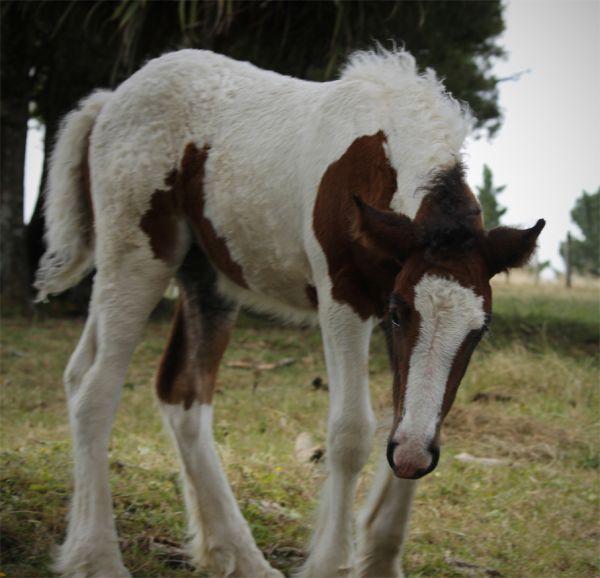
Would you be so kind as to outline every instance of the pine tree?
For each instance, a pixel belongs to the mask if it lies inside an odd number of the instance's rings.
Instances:
[[[483,213],[484,223],[487,229],[491,229],[500,225],[501,217],[506,213],[507,209],[499,204],[496,197],[505,190],[506,185],[498,186],[494,186],[492,172],[488,165],[484,165],[483,172],[483,183],[481,187],[477,187],[478,193],[478,198],[482,207]]]
[[[582,275],[600,276],[600,187],[593,193],[582,192],[581,196],[577,199],[574,207],[571,211],[571,219],[579,228],[583,238],[572,238],[571,245],[571,269]],[[566,243],[562,243],[560,247],[561,256],[566,259],[567,248]]]

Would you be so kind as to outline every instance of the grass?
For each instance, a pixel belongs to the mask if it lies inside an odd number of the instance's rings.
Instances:
[[[492,333],[476,353],[444,429],[444,446],[439,468],[420,483],[405,560],[406,573],[412,577],[502,576],[507,577],[590,577],[598,575],[598,339],[599,313],[597,292],[587,290],[565,291],[503,287],[497,291]],[[320,485],[324,477],[324,464],[300,462],[293,451],[296,438],[307,431],[317,445],[324,445],[328,394],[311,386],[314,377],[326,378],[318,331],[278,327],[247,318],[241,320],[222,367],[216,400],[215,435],[227,473],[257,541],[273,565],[288,573],[303,558]],[[2,510],[2,572],[11,577],[49,577],[50,547],[63,538],[71,480],[70,444],[61,373],[82,329],[81,320],[47,320],[33,323],[13,318],[2,323],[2,460],[0,469]],[[128,374],[110,450],[113,496],[125,560],[135,578],[193,576],[193,572],[178,552],[185,530],[176,456],[162,427],[153,393],[153,374],[168,332],[168,322],[151,322]],[[390,381],[382,339],[377,335],[372,346],[371,385],[375,411],[382,418],[390,412]],[[228,366],[233,361],[267,362],[292,357],[295,364],[260,373]],[[359,480],[358,502],[364,497],[387,432],[381,428],[371,461]],[[455,459],[462,452],[505,460],[494,468]]]

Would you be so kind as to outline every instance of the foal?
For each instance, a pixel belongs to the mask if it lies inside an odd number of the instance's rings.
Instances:
[[[86,328],[65,372],[75,463],[75,484],[66,538],[55,565],[65,578],[121,578],[129,575],[123,564],[113,518],[108,471],[109,436],[127,366],[148,317],[173,277],[178,280],[180,296],[171,335],[156,378],[160,407],[181,459],[193,559],[219,576],[260,578],[282,576],[268,565],[255,544],[224,475],[212,436],[212,401],[217,371],[241,303],[292,321],[316,320],[321,328],[330,385],[327,455],[328,476],[310,554],[300,573],[304,578],[401,576],[400,556],[415,480],[434,469],[439,459],[439,432],[476,343],[485,330],[491,314],[490,278],[497,272],[522,264],[532,252],[544,221],[527,230],[501,228],[485,233],[478,203],[465,182],[459,154],[470,123],[469,115],[446,93],[431,71],[418,75],[413,58],[405,52],[358,53],[351,58],[338,81],[316,84],[268,72],[206,51],[184,50],[151,61],[113,92],[96,92],[65,118],[51,161],[46,213],[48,247],[37,278],[40,299],[70,287],[95,265],[96,273]],[[373,322],[385,316],[391,323],[390,345],[394,371],[394,418],[386,459],[361,517],[358,551],[353,555],[352,506],[357,477],[368,456],[375,426],[368,390],[368,349]]]

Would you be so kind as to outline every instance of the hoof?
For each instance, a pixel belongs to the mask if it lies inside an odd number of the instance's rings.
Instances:
[[[213,573],[216,578],[284,578],[283,574],[269,565],[258,548],[254,546],[245,548],[239,545],[220,545],[205,549],[200,556],[195,556],[198,566]]]
[[[314,563],[309,563],[299,570],[298,574],[294,575],[294,578],[354,578],[356,575],[352,567],[348,565],[333,567],[324,564]]]

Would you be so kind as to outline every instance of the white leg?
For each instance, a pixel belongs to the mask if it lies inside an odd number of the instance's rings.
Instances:
[[[401,558],[407,532],[412,502],[416,488],[417,481],[399,479],[394,476],[382,450],[382,458],[370,493],[359,519],[359,549],[357,559],[358,577],[363,578],[403,578]]]
[[[180,456],[190,536],[189,551],[197,566],[209,568],[218,577],[276,578],[282,575],[270,567],[255,544],[250,530],[239,509],[220,462],[213,439],[212,424],[212,400],[219,365],[227,344],[238,307],[223,299],[216,291],[216,276],[203,255],[196,251],[189,255],[178,274],[181,296],[170,340],[163,357],[157,378],[157,392],[161,402],[161,409]]]
[[[232,578],[281,578],[282,574],[271,568],[254,542],[249,526],[241,513],[223,470],[215,446],[212,433],[212,405],[195,403],[188,410],[181,405],[161,404],[162,412],[174,438],[181,458],[185,498],[189,519],[189,530],[192,539],[189,546],[191,556],[197,565],[212,570],[214,576]]]
[[[68,366],[65,377],[74,455],[74,492],[71,504],[67,536],[55,559],[55,570],[68,578],[119,578],[129,576],[122,561],[114,522],[109,484],[108,452],[109,436],[121,389],[132,353],[140,338],[147,318],[166,287],[171,273],[162,263],[152,261],[140,266],[141,256],[134,252],[123,258],[118,269],[106,273],[100,269],[96,276],[92,308],[83,336]]]
[[[319,316],[326,354],[330,386],[330,410],[328,422],[327,454],[328,476],[323,493],[319,516],[311,547],[311,553],[300,574],[304,578],[325,578],[351,575],[352,567],[352,549],[353,501],[358,474],[368,459],[375,425],[368,389],[368,351],[372,325],[370,321],[363,321],[347,306],[336,303],[319,292]]]

